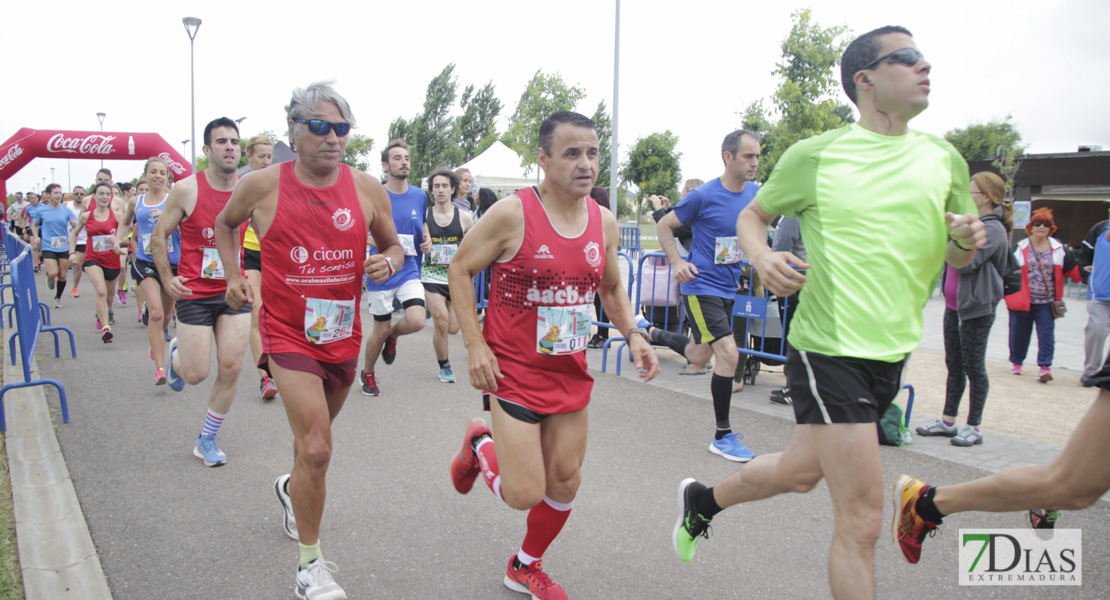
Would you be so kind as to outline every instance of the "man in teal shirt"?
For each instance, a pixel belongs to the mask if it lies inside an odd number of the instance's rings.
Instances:
[[[767,287],[778,296],[800,291],[799,310],[791,326],[786,374],[798,425],[784,452],[757,457],[743,470],[711,489],[689,478],[681,483],[682,510],[674,532],[675,549],[682,560],[692,560],[698,535],[706,535],[710,519],[724,507],[790,492],[807,492],[825,477],[833,500],[835,527],[828,569],[834,598],[875,598],[873,556],[882,521],[883,479],[875,424],[901,388],[902,371],[908,354],[917,346],[923,329],[922,310],[946,260],[956,268],[967,264],[986,238],[969,193],[969,169],[956,150],[941,138],[908,129],[908,122],[928,106],[930,68],[907,29],[892,26],[873,30],[851,42],[841,59],[844,89],[860,111],[860,122],[799,142],[783,153],[766,185],[736,221],[739,242]],[[766,245],[766,225],[776,215],[798,216],[809,264],[788,252],[772,252]]]

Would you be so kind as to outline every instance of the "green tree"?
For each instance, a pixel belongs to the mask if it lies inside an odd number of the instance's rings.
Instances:
[[[461,154],[458,160],[459,164],[467,162],[488,148],[497,138],[495,122],[503,106],[495,96],[493,83],[489,82],[476,92],[473,83],[465,88],[460,100],[460,106],[463,112],[461,117],[455,120],[456,136]]]
[[[680,163],[681,153],[676,151],[678,137],[668,130],[663,133],[656,133],[637,139],[621,169],[620,176],[623,181],[630,182],[637,186],[636,209],[637,218],[642,212],[642,206],[644,198],[657,194],[677,199],[678,185],[681,179]]]
[[[543,120],[555,112],[562,110],[574,110],[578,101],[585,97],[585,91],[578,87],[568,85],[559,74],[547,75],[538,69],[534,76],[527,85],[509,122],[508,130],[501,137],[502,141],[522,156],[521,166],[528,170],[538,163],[539,128]]]
[[[611,118],[606,109],[606,102],[602,100],[591,118],[596,125],[600,151],[599,160],[600,164],[597,185],[608,189],[610,182],[612,127]],[[616,190],[608,190],[611,196],[616,193]]]
[[[741,113],[743,125],[763,137],[760,168],[757,176],[758,180],[766,180],[782,152],[795,142],[854,121],[852,106],[837,101],[839,81],[836,70],[841,55],[849,42],[850,30],[844,25],[824,28],[812,21],[812,14],[808,8],[792,13],[793,25],[790,32],[781,44],[782,58],[772,73],[780,78],[779,84],[771,98],[772,110],[766,110],[762,99],[752,103]]]
[[[410,144],[410,181],[418,182],[433,171],[439,164],[455,164],[461,154],[458,148],[455,119],[449,114],[457,96],[457,81],[453,74],[456,64],[450,63],[428,84],[423,112],[408,120],[398,116],[389,126],[389,139],[401,138]]]
[[[992,165],[1000,171],[1006,182],[1008,192],[1013,188],[1013,178],[1020,163],[1019,159],[1027,146],[1021,143],[1023,137],[1012,122],[1012,115],[1008,115],[1003,121],[994,120],[984,124],[972,124],[965,128],[956,128],[946,133],[944,138],[958,150],[965,160],[972,161],[992,159]]]
[[[372,152],[374,141],[371,137],[358,134],[350,134],[343,158],[341,162],[357,170],[365,172],[369,170],[372,160]]]

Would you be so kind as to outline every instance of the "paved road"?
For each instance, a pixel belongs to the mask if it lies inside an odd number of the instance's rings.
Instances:
[[[224,468],[206,468],[190,453],[204,416],[208,384],[176,394],[164,386],[154,387],[144,328],[134,322],[133,304],[117,308],[116,343],[101,345],[92,327],[92,291],[83,283],[84,296],[53,312],[55,321],[78,332],[78,359],[41,358],[42,373],[67,385],[72,421],[56,430],[112,592],[117,599],[290,598],[298,547],[283,535],[271,482],[291,467],[291,438],[280,400],[262,403],[254,376],[241,377],[238,397],[219,436],[230,460]],[[709,400],[596,372],[589,449],[573,517],[545,557],[547,569],[575,598],[776,598],[827,597],[826,562],[832,529],[831,504],[824,483],[810,494],[784,497],[732,509],[719,516],[693,564],[679,564],[670,546],[677,482],[690,475],[715,483],[738,468],[708,452],[705,426]],[[336,424],[322,543],[326,557],[340,565],[338,580],[353,598],[521,598],[501,585],[506,560],[519,547],[526,516],[499,504],[480,483],[468,497],[460,497],[449,483],[448,464],[468,419],[479,414],[479,399],[462,371],[458,385],[442,384],[438,380],[428,329],[401,340],[397,364],[380,369],[383,396],[368,399],[354,390]],[[1102,541],[1110,530],[1110,505],[1100,503],[1088,511],[1068,515],[1066,524],[1085,530],[1083,588],[1010,588],[991,591],[957,586],[958,528],[1019,527],[1018,514],[956,516],[926,547],[921,565],[906,565],[885,530],[876,553],[877,584],[880,597],[1110,598],[1110,550]],[[904,471],[938,483],[953,483],[982,475],[984,471],[913,452],[883,447],[885,478],[889,485]],[[793,428],[787,419],[736,408],[734,417],[746,423],[747,442],[760,454],[783,449]],[[451,339],[457,370],[466,371],[461,339]]]

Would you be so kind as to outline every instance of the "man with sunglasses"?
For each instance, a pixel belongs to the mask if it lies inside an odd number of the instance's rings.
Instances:
[[[217,247],[226,262],[240,254],[238,228],[249,220],[258,234],[263,271],[261,289],[266,299],[260,310],[259,323],[264,353],[259,366],[267,370],[278,384],[294,439],[293,472],[278,477],[273,487],[283,508],[284,533],[299,542],[300,560],[295,579],[297,598],[337,600],[348,597],[331,576],[337,566],[323,559],[319,538],[332,443],[331,423],[343,407],[354,379],[362,339],[360,309],[363,274],[380,283],[395,273],[404,256],[394,230],[388,196],[375,178],[340,163],[354,119],[347,101],[325,81],[295,90],[286,109],[290,138],[298,154],[296,160],[251,173],[244,178],[216,222]],[[229,274],[227,301],[232,307],[248,306],[254,291],[244,276],[237,272]],[[382,252],[364,259],[368,231],[373,235]]]
[[[834,598],[874,599],[874,547],[880,534],[884,491],[876,423],[900,390],[903,366],[909,353],[919,344],[923,328],[922,310],[946,261],[957,269],[969,263],[986,238],[970,196],[968,165],[951,145],[939,138],[908,129],[908,122],[928,106],[930,64],[920,55],[908,30],[892,26],[868,32],[850,43],[841,59],[843,87],[860,112],[859,122],[798,142],[784,152],[770,178],[737,220],[739,242],[769,289],[780,297],[801,290],[801,302],[791,327],[785,372],[798,425],[784,452],[758,456],[741,471],[711,489],[689,478],[679,485],[680,513],[674,532],[675,549],[682,561],[692,560],[699,535],[707,537],[710,519],[725,507],[791,492],[806,493],[825,478],[833,501],[834,531],[827,570]],[[766,246],[767,224],[778,214],[798,218],[802,236],[807,242],[807,262],[788,252],[775,252]]]
[[[409,146],[404,140],[393,139],[382,152],[382,166],[389,177],[384,187],[391,201],[393,221],[405,255],[402,264],[397,265],[397,272],[383,283],[371,282],[367,285],[368,304],[375,324],[365,342],[364,367],[361,378],[362,394],[372,396],[380,395],[379,381],[374,372],[379,355],[387,365],[392,364],[396,357],[397,341],[400,336],[416,333],[424,327],[426,320],[424,288],[420,280],[422,255],[431,251],[431,239],[423,232],[427,211],[427,195],[423,190],[408,183],[410,158]],[[395,300],[399,302],[404,316],[396,323],[391,323]]]
[[[238,179],[237,169],[241,154],[237,124],[225,116],[207,123],[203,136],[203,151],[209,162],[208,168],[181,181],[171,189],[150,241],[154,260],[167,294],[174,299],[178,322],[177,336],[170,341],[170,356],[167,362],[167,384],[175,391],[183,391],[185,384],[196,385],[208,378],[210,367],[212,341],[216,341],[217,375],[209,395],[207,413],[192,452],[209,467],[224,465],[227,459],[225,453],[216,446],[216,436],[232,404],[249,335],[251,306],[231,307],[225,299],[227,272],[242,273],[238,256],[225,263],[217,251],[214,234],[215,219],[230,198]],[[180,259],[176,275],[170,262],[167,238],[180,228]],[[244,223],[238,232],[240,244],[246,228]]]

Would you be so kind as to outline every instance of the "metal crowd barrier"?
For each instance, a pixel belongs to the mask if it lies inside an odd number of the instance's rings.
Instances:
[[[639,256],[642,252],[640,238],[641,233],[638,226],[620,226],[620,248],[631,256]]]
[[[16,342],[20,343],[18,355],[21,361],[24,381],[5,384],[0,389],[0,431],[7,431],[3,407],[3,396],[8,390],[38,385],[52,385],[58,390],[64,423],[69,423],[69,413],[64,386],[54,379],[32,379],[31,365],[35,358],[35,350],[40,333],[46,331],[54,336],[55,356],[60,357],[58,331],[65,331],[69,336],[72,355],[76,357],[75,339],[72,331],[62,326],[43,326],[42,304],[38,300],[32,260],[32,248],[11,234],[8,225],[4,223],[2,230],[4,252],[9,257],[18,253],[17,257],[8,261],[12,281],[13,301],[8,307],[15,313],[16,330],[9,339],[9,353],[13,365],[16,365]]]

